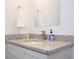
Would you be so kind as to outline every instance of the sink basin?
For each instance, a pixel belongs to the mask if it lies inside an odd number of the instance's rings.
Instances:
[[[41,46],[45,43],[44,42],[38,41],[34,42],[36,41],[28,41],[30,42],[26,42],[22,43],[25,45],[32,46]]]
[[[42,41],[30,41],[28,42],[24,42],[23,44],[28,46],[37,48],[42,49],[47,51],[53,49],[60,47],[63,45],[65,44],[62,42],[56,42],[58,41],[54,42],[56,41],[52,42],[48,41],[49,42],[44,41],[46,42]]]
[[[34,45],[39,44],[43,44],[43,42],[27,42],[27,44],[36,44]]]
[[[69,44],[70,44],[70,42],[58,41],[54,41],[42,40],[13,40],[12,42],[24,45],[26,48],[26,46],[32,48],[30,47],[40,49],[48,51],[54,49],[65,46]]]

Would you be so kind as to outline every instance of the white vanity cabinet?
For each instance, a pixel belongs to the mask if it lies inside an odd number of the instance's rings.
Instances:
[[[8,44],[8,49],[7,58],[10,59],[47,59],[47,55],[41,54],[43,53],[40,53],[27,49],[17,46],[16,45]]]
[[[27,49],[23,49],[25,50],[24,54],[24,58],[22,59],[48,59],[48,56],[44,54],[37,52]]]
[[[67,47],[59,50],[54,53],[52,53],[48,55],[34,51],[33,51],[29,49],[23,48],[16,45],[11,44],[7,44],[7,58],[5,59],[71,59],[71,47]]]
[[[7,58],[10,59],[23,59],[23,52],[20,47],[10,44],[7,44],[7,52],[8,50],[7,54]]]

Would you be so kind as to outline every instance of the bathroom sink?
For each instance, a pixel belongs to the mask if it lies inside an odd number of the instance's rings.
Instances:
[[[30,41],[32,42],[25,42],[28,44],[43,44],[43,42],[34,42]]]
[[[64,45],[70,44],[71,43],[67,42],[62,41],[64,42],[60,41],[54,41],[42,40],[18,40],[14,41],[14,42],[22,44],[22,45],[34,47],[46,49],[55,48],[60,47]],[[12,42],[13,42],[13,41],[12,40]]]
[[[56,49],[60,47],[63,47],[72,43],[68,42],[60,41],[54,41],[42,40],[13,40],[9,42],[13,42],[19,44],[20,44],[26,47],[33,48],[41,49],[47,51],[54,49]]]
[[[50,42],[52,41],[30,41],[28,42],[24,42],[23,45],[24,45],[36,48],[42,49],[48,51],[49,50],[58,48],[64,46],[62,45],[67,45],[63,42],[59,42],[55,41]]]
[[[36,46],[43,45],[45,43],[43,42],[37,42],[32,41],[24,43],[26,45]]]

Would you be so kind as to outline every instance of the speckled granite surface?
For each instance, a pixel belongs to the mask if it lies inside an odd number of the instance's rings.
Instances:
[[[39,39],[40,40],[41,39],[41,35],[39,34],[14,34],[12,35],[5,35],[5,39],[10,39],[14,40],[17,39],[15,40],[19,39],[31,39],[31,38],[35,39]],[[70,40],[74,42],[74,36],[68,35],[55,35],[55,40]],[[29,35],[29,38],[27,36]],[[47,38],[47,35],[46,36]]]
[[[25,40],[27,41],[19,40],[6,40],[6,43],[15,45],[23,48],[32,50],[38,52],[45,54],[47,54],[47,55],[52,53],[56,53],[55,52],[60,50],[66,48],[72,47],[74,45],[70,42],[62,41],[50,41],[46,40],[36,41],[29,41]]]
[[[30,50],[37,51],[37,52],[43,53],[43,54],[50,54],[56,52],[57,51],[68,47],[72,47],[73,46],[73,39],[75,38],[73,36],[65,36],[65,35],[56,35],[56,39],[54,41],[49,41],[49,40],[41,40],[41,37],[39,35],[36,35],[36,34],[30,34],[31,35],[30,38],[31,38],[31,40],[30,39],[28,40],[27,35],[26,34],[22,34],[22,35],[6,35],[6,43],[12,44],[17,46],[19,46],[23,48],[30,49]],[[35,40],[32,40],[32,39],[35,39]],[[28,42],[31,42],[31,43],[28,43]],[[40,43],[38,43],[39,41]],[[37,39],[39,39],[37,40]],[[39,38],[38,37],[39,37]],[[36,42],[37,42],[37,43]]]

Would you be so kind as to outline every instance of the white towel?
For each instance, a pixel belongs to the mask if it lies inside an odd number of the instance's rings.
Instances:
[[[24,17],[23,12],[24,11],[20,10],[21,6],[17,9],[17,27],[21,27],[20,28],[22,27],[23,28],[25,24],[24,23]]]
[[[43,17],[40,11],[38,14],[38,16],[40,24],[40,26],[44,26]]]
[[[44,26],[43,17],[40,11],[38,10],[36,13],[36,23],[37,21],[36,25],[40,26]]]

